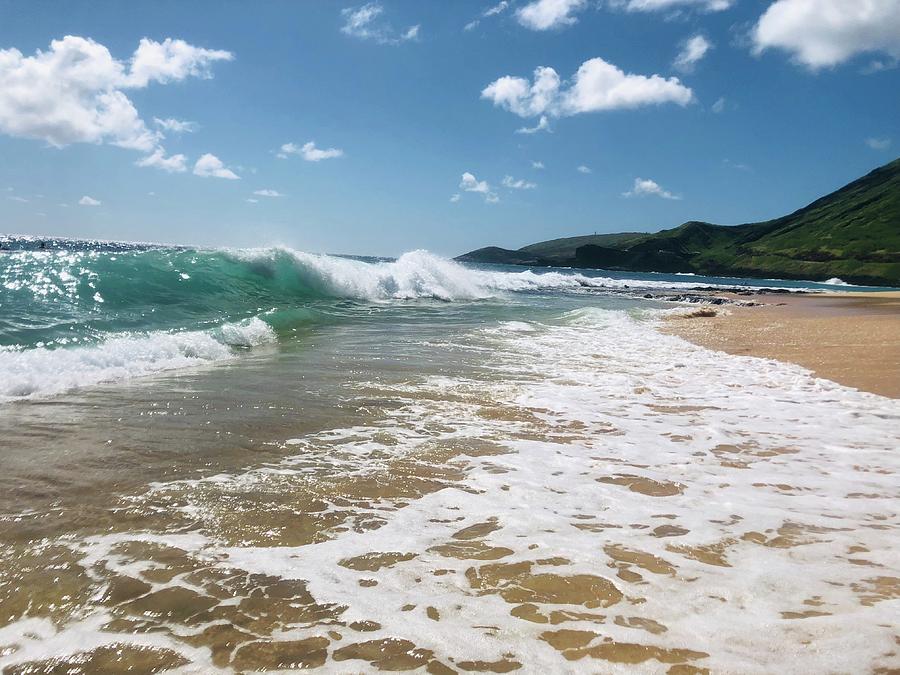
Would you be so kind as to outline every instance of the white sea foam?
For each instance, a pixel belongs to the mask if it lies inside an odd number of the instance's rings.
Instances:
[[[626,279],[551,271],[504,272],[472,268],[422,250],[408,252],[391,262],[369,262],[326,255],[311,254],[284,248],[231,251],[233,255],[249,261],[271,260],[280,255],[289,255],[296,261],[299,273],[313,285],[335,296],[376,301],[380,300],[430,298],[447,301],[481,299],[516,292],[561,291],[593,291],[633,289],[689,289],[697,286],[697,282],[691,282]],[[729,283],[729,288],[741,284]]]
[[[253,318],[245,322],[225,324],[211,331],[155,332],[114,336],[95,345],[54,349],[40,348],[0,351],[0,401],[45,397],[100,383],[122,381],[155,373],[230,359],[235,355],[235,348],[255,346],[275,340],[274,331],[261,319]]]
[[[345,630],[343,643],[401,636],[441,658],[497,661],[505,656],[524,665],[520,672],[624,672],[624,664],[565,658],[540,636],[562,628],[583,631],[592,645],[615,643],[703,652],[693,664],[724,673],[849,672],[896,667],[894,632],[900,601],[877,589],[877,579],[898,577],[896,512],[900,403],[818,379],[803,368],[771,361],[716,353],[659,333],[630,314],[590,308],[571,312],[556,326],[516,321],[477,331],[457,347],[492,351],[487,363],[493,373],[477,381],[442,374],[390,388],[374,383],[357,383],[369,398],[373,389],[405,404],[371,425],[309,436],[287,444],[302,451],[283,463],[243,473],[157,485],[153,495],[174,491],[173,506],[199,519],[199,532],[153,538],[219,565],[282,578],[307,580],[316,602],[345,606],[341,621],[374,621],[379,627],[360,636]],[[368,506],[385,521],[379,529],[338,528],[327,541],[303,546],[221,545],[217,524],[286,479],[306,480],[306,464],[341,453],[346,472],[378,471],[390,458],[419,456],[437,440],[498,442],[512,453],[457,461],[469,471],[459,489],[445,489],[417,499],[375,501]],[[602,576],[626,596],[601,612],[603,619],[573,618],[556,625],[526,621],[509,614],[515,604],[471,586],[472,570],[491,563],[529,563],[542,574]],[[461,529],[491,518],[497,525],[482,541],[514,552],[498,561],[456,560],[434,551]],[[123,541],[148,535],[118,533],[78,544],[89,567],[137,576],[139,570],[112,551]],[[347,558],[380,551],[413,552],[416,558],[363,574],[338,563]],[[675,487],[666,495],[646,494],[614,481],[625,475]],[[615,557],[615,550],[653,554],[661,569],[649,569]],[[275,639],[292,640],[323,634],[323,626],[313,624],[280,632]],[[649,657],[628,672],[664,673],[669,665]],[[486,399],[528,415],[481,415]],[[328,663],[329,673],[366,670],[364,661]],[[539,614],[555,610],[586,611],[581,605],[538,603]],[[26,661],[14,652],[0,659],[0,666]],[[191,659],[191,651],[170,638],[167,645]],[[225,500],[195,501],[220,489]],[[676,533],[657,535],[659,526],[677,527]],[[426,616],[426,606],[438,610],[440,622]],[[10,642],[29,640],[10,629]],[[362,588],[360,578],[378,582]]]

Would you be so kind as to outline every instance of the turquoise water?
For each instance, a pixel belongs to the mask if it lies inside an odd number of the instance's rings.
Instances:
[[[226,250],[8,237],[0,241],[0,367],[8,375],[0,385],[0,400],[52,395],[75,388],[232,358],[241,352],[266,344],[283,344],[318,325],[382,321],[385,327],[399,319],[429,323],[461,321],[473,324],[514,314],[530,315],[546,307],[564,309],[576,297],[640,299],[647,291],[715,286],[772,287],[820,290],[868,290],[844,285],[681,275],[487,265],[461,265],[420,250],[407,253],[395,260],[314,255],[285,248]]]
[[[580,672],[631,665],[642,673],[689,665],[717,672],[851,672],[894,667],[896,599],[898,402],[824,381],[794,365],[709,351],[657,330],[659,313],[679,306],[652,298],[708,285],[837,288],[818,284],[458,264],[418,250],[390,260],[312,255],[287,249],[229,251],[100,243],[4,240],[0,268],[0,669],[6,672],[241,672],[321,665],[325,672],[371,672],[382,667],[437,672],[451,664],[463,671]]]

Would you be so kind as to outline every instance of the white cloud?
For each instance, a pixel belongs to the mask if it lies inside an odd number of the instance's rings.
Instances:
[[[725,111],[726,101],[725,97],[720,97],[715,101],[711,107],[712,112],[719,114]]]
[[[464,30],[469,31],[478,26],[481,18],[486,18],[497,15],[504,12],[508,8],[510,3],[509,0],[501,0],[500,2],[487,8],[480,14],[480,18],[472,20],[464,26]]]
[[[626,73],[601,58],[593,58],[583,63],[567,86],[561,86],[560,78],[553,68],[540,66],[535,70],[533,82],[521,77],[504,76],[489,84],[481,93],[482,98],[490,100],[496,105],[522,117],[545,115],[559,117],[606,110],[627,109],[656,104],[673,103],[684,106],[693,101],[693,92],[676,78],[665,78],[659,75],[646,76]]]
[[[508,8],[509,4],[509,0],[501,0],[501,1],[485,10],[481,16],[488,17],[493,16],[499,14],[503,12]]]
[[[245,201],[249,203],[258,203],[259,200],[254,198],[247,198]]]
[[[531,161],[531,165],[533,169],[544,169],[545,167],[544,163],[540,161]]]
[[[188,121],[184,121],[173,118],[161,119],[154,116],[153,120],[156,125],[169,132],[176,133],[190,133],[196,130],[197,126],[195,122]]]
[[[342,157],[344,153],[342,149],[333,148],[323,149],[317,148],[314,141],[310,141],[301,146],[291,143],[286,143],[281,146],[278,157],[284,159],[289,155],[294,154],[302,156],[305,161],[317,162],[322,160]]]
[[[585,165],[580,165],[575,169],[579,172],[583,174],[588,174],[592,173],[592,172],[591,168]]]
[[[195,175],[203,177],[216,177],[233,180],[241,178],[228,168],[226,168],[220,159],[211,153],[206,153],[201,156],[195,164],[193,171]]]
[[[886,150],[890,147],[892,142],[891,139],[886,137],[882,138],[876,138],[867,138],[865,141],[866,145],[872,149],[877,150]]]
[[[895,60],[900,58],[900,2],[896,0],[776,0],[763,14],[751,32],[754,53],[758,54],[772,47],[790,52],[793,60],[813,70],[837,65],[860,53],[869,52],[885,52]]]
[[[161,169],[171,173],[184,173],[187,169],[186,163],[187,159],[184,154],[177,154],[166,157],[163,148],[157,148],[153,153],[134,163],[140,167],[152,167]]]
[[[682,45],[681,50],[675,59],[673,64],[676,69],[682,72],[689,73],[693,71],[696,65],[709,51],[714,46],[703,35],[697,34],[686,40]]]
[[[545,115],[541,115],[537,125],[533,127],[522,127],[516,130],[516,133],[530,135],[542,131],[550,131],[550,127],[548,117]]]
[[[29,203],[30,200],[27,199],[22,197],[13,195],[8,197],[9,200],[15,201],[23,203]]]
[[[272,198],[285,196],[274,189],[261,189],[253,192],[254,195],[268,197]]]
[[[409,26],[405,31],[398,31],[391,24],[380,20],[385,10],[379,2],[370,2],[358,7],[345,8],[341,12],[345,22],[340,31],[357,39],[370,40],[382,45],[398,45],[404,42],[418,40],[420,25]]]
[[[103,202],[86,195],[81,197],[81,198],[78,202],[79,205],[85,206],[89,206],[93,207],[100,206]]]
[[[527,181],[523,179],[515,179],[511,176],[507,175],[502,179],[502,185],[510,189],[527,190],[534,189],[538,186],[536,183]]]
[[[190,76],[207,79],[211,77],[210,66],[215,61],[233,61],[233,54],[224,50],[214,50],[196,47],[180,39],[167,38],[161,43],[143,37],[132,58],[128,78],[130,86],[144,87],[152,81],[163,83],[182,80]]]
[[[464,172],[461,177],[459,188],[466,192],[472,192],[482,194],[486,202],[491,203],[495,203],[499,201],[499,197],[493,191],[491,187],[487,181],[478,181],[472,173],[468,172]]]
[[[129,63],[115,59],[104,45],[83,37],[67,36],[51,42],[49,50],[25,56],[15,48],[0,50],[0,132],[12,136],[36,139],[58,148],[74,143],[110,144],[147,153],[152,156],[161,149],[162,132],[149,129],[125,91],[147,87],[151,82],[165,83],[182,80],[190,76],[210,77],[209,66],[216,61],[233,59],[229,52],[195,47],[181,40],[167,39],[161,43],[142,38]]]
[[[462,196],[458,193],[456,193],[451,196],[449,202],[454,203],[459,202]]]
[[[478,181],[474,175],[468,172],[464,172],[462,175],[459,187],[465,191],[480,193],[488,193],[490,189],[489,184],[485,181]]]
[[[587,5],[587,0],[535,0],[515,11],[516,17],[519,23],[529,29],[541,31],[559,28],[577,23],[577,19],[571,15],[583,9]]]
[[[714,12],[726,10],[735,4],[736,0],[609,0],[612,6],[634,12],[651,12],[684,9],[694,9],[707,12]]]
[[[654,181],[650,179],[646,179],[636,178],[632,190],[623,193],[624,197],[656,196],[667,199],[677,200],[682,198],[664,189]]]

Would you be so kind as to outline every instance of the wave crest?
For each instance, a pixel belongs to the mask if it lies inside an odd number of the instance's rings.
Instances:
[[[159,372],[227,360],[236,356],[236,348],[257,346],[275,340],[275,332],[258,317],[248,321],[224,325],[212,331],[193,331],[174,333],[156,332],[140,335],[117,336],[92,346],[54,349],[40,348],[0,351],[0,369],[5,375],[0,381],[0,401],[45,397],[100,383],[122,381]]]

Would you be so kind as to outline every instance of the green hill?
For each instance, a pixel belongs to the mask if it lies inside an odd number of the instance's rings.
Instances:
[[[728,226],[692,221],[675,228],[650,234],[634,233],[592,235],[551,240],[526,246],[516,251],[494,247],[474,251],[457,258],[464,261],[499,262],[535,265],[557,265],[637,271],[690,272],[705,274],[821,280],[837,277],[852,283],[900,286],[900,163],[898,159],[789,215],[765,222]]]

